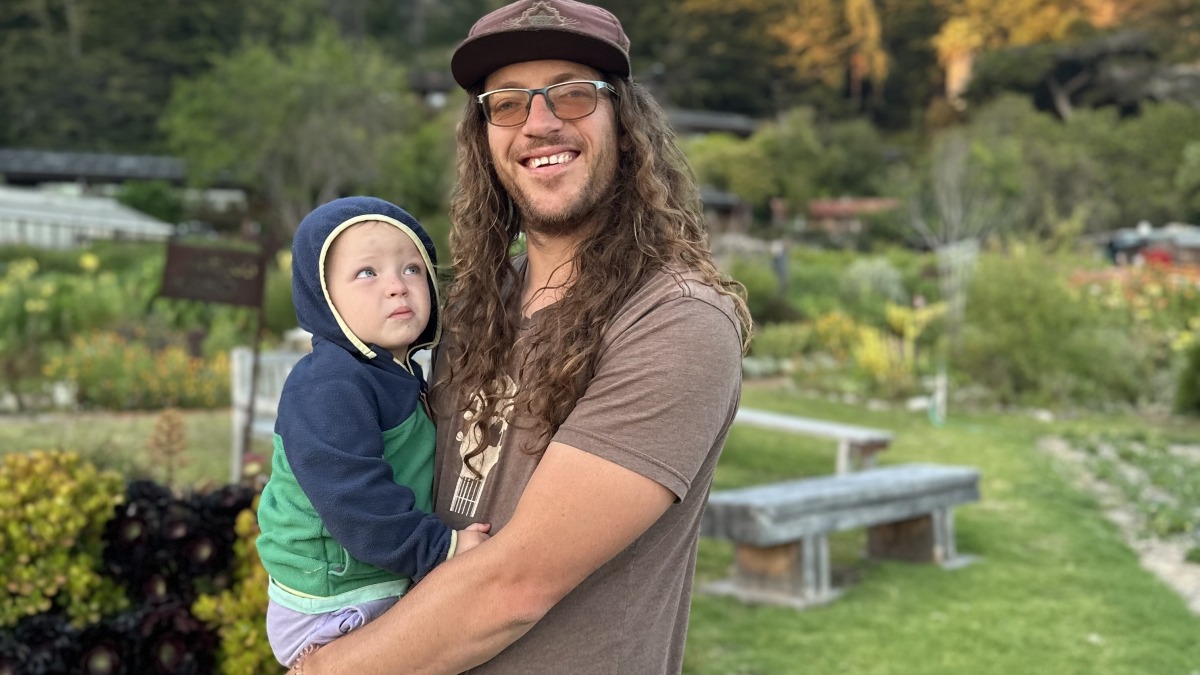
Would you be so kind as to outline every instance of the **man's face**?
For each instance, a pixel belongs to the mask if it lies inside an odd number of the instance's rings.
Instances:
[[[615,102],[609,94],[601,91],[595,112],[584,118],[568,121],[559,120],[549,109],[543,95],[533,97],[528,118],[522,125],[511,127],[488,126],[488,143],[498,177],[519,208],[529,233],[553,236],[574,232],[594,216],[598,206],[611,197],[618,164]],[[485,91],[506,88],[537,88],[574,80],[600,80],[601,74],[592,68],[568,61],[545,60],[513,64],[495,71],[485,81]]]
[[[430,291],[426,265],[420,249],[407,234],[391,224],[375,221],[369,221],[352,226],[337,236],[326,261],[326,282],[331,301],[348,328],[364,343],[377,345],[402,358],[408,348],[423,332],[429,320],[431,308]]]

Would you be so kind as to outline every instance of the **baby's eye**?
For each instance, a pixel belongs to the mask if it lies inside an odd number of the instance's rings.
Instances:
[[[355,278],[368,278],[376,276],[376,272],[370,268],[364,268],[356,273]]]
[[[403,271],[405,274],[422,275],[424,274],[424,269],[418,264],[414,263],[405,267]]]

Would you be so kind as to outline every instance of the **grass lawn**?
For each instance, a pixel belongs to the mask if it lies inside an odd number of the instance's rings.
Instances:
[[[981,470],[983,499],[956,510],[959,551],[980,558],[975,564],[955,571],[920,565],[865,562],[858,557],[865,538],[860,531],[833,537],[835,579],[854,578],[843,596],[830,605],[803,611],[742,604],[732,598],[695,595],[685,666],[688,675],[747,675],[751,674],[948,675],[1191,675],[1200,671],[1200,621],[1174,592],[1143,569],[1091,497],[1078,491],[1066,468],[1035,448],[1037,439],[1048,434],[1128,433],[1147,428],[1149,421],[1109,416],[1047,424],[1018,414],[953,415],[945,428],[933,428],[920,413],[877,411],[748,386],[743,399],[748,406],[893,430],[897,439],[879,459],[884,464],[919,461],[969,465]],[[76,449],[130,475],[162,476],[143,451],[155,419],[153,414],[62,414],[31,418],[0,417],[0,453],[53,448]],[[836,452],[833,442],[740,427],[733,430],[717,473],[716,489],[833,472]],[[230,419],[227,411],[187,413],[190,462],[178,472],[177,485],[224,481],[229,475]],[[728,542],[701,541],[697,584],[726,576],[733,553]],[[1180,437],[1200,438],[1200,424],[1153,422]],[[256,440],[254,449],[269,457],[269,445]]]
[[[1038,437],[1071,431],[1136,429],[1150,423],[1133,419],[1080,420],[1049,424],[1018,415],[955,415],[943,429],[932,428],[923,415],[899,411],[876,412],[782,392],[747,388],[743,401],[749,406],[894,430],[897,439],[879,461],[884,464],[920,461],[974,466],[981,470],[983,501],[956,509],[959,551],[981,560],[958,571],[898,563],[871,563],[855,559],[864,539],[860,533],[834,540],[835,567],[852,563],[858,580],[833,604],[804,611],[745,605],[733,599],[697,595],[693,605],[685,672],[690,674],[845,673],[858,675],[959,674],[983,675],[1070,674],[1188,675],[1200,671],[1200,618],[1190,613],[1180,597],[1143,568],[1089,496],[1076,490],[1065,468],[1035,448]],[[833,442],[795,437],[754,429],[734,428],[717,471],[716,489],[832,472],[835,454]],[[725,577],[731,561],[731,544],[706,540],[701,543],[697,583]],[[1176,422],[1176,431],[1200,438],[1200,426]]]
[[[99,465],[118,470],[128,478],[149,478],[166,481],[164,467],[155,464],[146,449],[147,442],[153,432],[157,415],[153,413],[128,413],[95,412],[91,413],[56,413],[31,416],[0,416],[0,454],[38,450],[75,450]],[[178,468],[172,483],[177,486],[195,486],[210,483],[223,484],[231,477],[231,417],[228,410],[213,411],[185,411],[185,435],[188,449],[186,462]],[[269,459],[271,451],[270,442],[253,438],[251,449]]]

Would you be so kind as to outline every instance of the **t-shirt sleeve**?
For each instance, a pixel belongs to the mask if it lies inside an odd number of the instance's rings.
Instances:
[[[729,314],[705,300],[686,295],[661,303],[633,320],[614,324],[616,331],[597,365],[597,372],[584,394],[553,440],[597,455],[660,483],[682,501],[708,454],[717,450],[717,441],[726,433],[737,408],[741,385],[741,338]]]

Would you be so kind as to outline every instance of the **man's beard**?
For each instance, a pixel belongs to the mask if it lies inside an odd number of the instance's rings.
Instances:
[[[547,213],[536,206],[526,193],[516,185],[505,185],[521,217],[523,230],[532,237],[555,238],[574,234],[592,225],[609,210],[609,204],[615,193],[617,162],[614,142],[601,149],[580,194],[565,210],[555,213]]]

